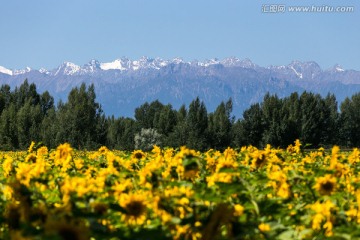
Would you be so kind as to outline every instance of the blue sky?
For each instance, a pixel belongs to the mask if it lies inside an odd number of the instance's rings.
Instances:
[[[108,62],[124,56],[134,59],[144,56],[168,59],[179,57],[189,61],[196,59],[201,60],[234,56],[241,58],[249,58],[254,62],[262,66],[275,65],[285,65],[294,60],[306,61],[314,60],[324,69],[329,68],[338,63],[347,69],[360,70],[360,0],[354,0],[311,0],[187,0],[64,0],[60,1],[50,0],[13,0],[0,2],[0,65],[12,69],[21,69],[27,66],[37,69],[44,67],[51,70],[66,60],[82,65],[94,58],[102,62]],[[290,6],[354,6],[354,13],[293,13],[286,11],[282,13],[262,13],[262,6],[269,3]]]

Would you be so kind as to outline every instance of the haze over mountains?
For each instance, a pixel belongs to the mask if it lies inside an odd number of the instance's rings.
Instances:
[[[163,104],[171,103],[173,107],[177,108],[184,104],[188,105],[197,96],[206,103],[208,111],[213,111],[221,101],[226,101],[231,97],[234,103],[233,114],[238,117],[242,116],[243,111],[253,103],[261,102],[266,92],[275,93],[280,97],[287,96],[291,93],[296,91],[300,93],[306,90],[325,96],[329,92],[335,94],[339,103],[349,96],[360,91],[360,71],[347,70],[338,65],[330,69],[323,70],[316,62],[304,62],[294,61],[285,66],[276,66],[262,67],[257,65],[248,59],[242,60],[234,57],[221,60],[216,59],[186,62],[179,58],[168,60],[143,57],[138,60],[131,60],[127,58],[123,58],[107,63],[101,63],[95,59],[82,66],[79,66],[70,62],[65,62],[56,68],[51,70],[42,69],[36,70],[29,68],[21,70],[13,70],[0,66],[0,84],[8,84],[13,88],[20,85],[26,79],[31,83],[35,83],[39,92],[47,90],[56,100],[61,99],[65,101],[70,90],[83,82],[87,84],[94,83],[98,101],[107,115],[124,116],[133,116],[135,108],[147,101],[160,100]]]

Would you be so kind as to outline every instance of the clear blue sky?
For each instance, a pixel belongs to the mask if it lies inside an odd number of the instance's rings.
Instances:
[[[287,64],[294,60],[306,61],[313,60],[319,63],[322,68],[329,68],[337,63],[348,69],[360,70],[360,0],[311,0],[176,0],[49,0],[10,0],[0,2],[0,65],[12,69],[21,69],[27,66],[37,69],[44,67],[51,70],[66,60],[82,65],[94,58],[102,62],[112,61],[124,55],[135,60],[142,56],[168,58],[181,57],[185,60],[220,58],[235,56],[241,58],[249,58],[254,62],[262,66]],[[297,5],[334,6],[354,6],[354,12],[350,13],[269,13],[261,13],[262,5],[269,4]]]

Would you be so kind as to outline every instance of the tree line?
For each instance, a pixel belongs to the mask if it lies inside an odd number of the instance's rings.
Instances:
[[[238,147],[250,144],[259,147],[263,147],[267,144],[280,147],[286,147],[297,139],[313,148],[322,146],[328,147],[334,144],[347,147],[360,147],[360,92],[344,100],[339,107],[335,95],[329,94],[325,97],[310,92],[294,93],[287,97],[280,98],[276,95],[266,94],[262,102],[253,104],[243,113],[243,117],[236,120],[232,113],[233,106],[231,99],[218,105],[214,112],[208,112],[204,103],[198,98],[194,99],[187,108],[184,104],[178,109],[174,109],[170,103],[166,105],[158,101],[147,102],[135,109],[134,118],[106,116],[96,98],[94,85],[87,86],[84,84],[71,90],[68,96],[67,102],[60,101],[55,105],[54,98],[46,91],[41,94],[37,92],[35,83],[29,84],[26,79],[23,84],[12,91],[9,85],[2,85],[0,89],[0,150],[9,150],[26,149],[31,141],[40,142],[51,148],[68,141],[73,147],[80,149],[95,149],[104,145],[112,149],[129,150],[137,149],[150,150],[154,144],[161,146],[177,147],[185,145],[192,149],[204,150],[212,148],[222,150],[229,146]]]

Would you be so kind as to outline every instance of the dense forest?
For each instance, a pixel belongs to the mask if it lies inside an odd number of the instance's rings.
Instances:
[[[344,100],[339,107],[334,95],[329,94],[325,97],[310,92],[293,93],[288,97],[282,98],[268,94],[264,97],[263,102],[251,105],[243,114],[242,118],[237,120],[232,115],[232,99],[220,103],[214,112],[208,112],[204,103],[198,98],[194,99],[188,107],[184,105],[175,110],[170,104],[165,105],[159,101],[147,102],[135,109],[134,118],[106,116],[96,98],[94,85],[87,86],[84,84],[71,90],[66,103],[61,101],[55,105],[54,98],[47,92],[40,94],[36,91],[36,84],[29,84],[26,79],[23,84],[13,90],[7,85],[2,85],[0,91],[0,150],[9,150],[26,149],[31,141],[40,142],[51,148],[68,141],[73,147],[80,149],[95,149],[103,145],[113,149],[130,150],[137,149],[150,150],[154,144],[161,146],[178,147],[184,145],[194,149],[203,150],[211,148],[222,150],[229,146],[238,147],[251,144],[260,147],[270,144],[274,146],[285,147],[299,139],[311,148],[316,148],[322,146],[327,147],[335,144],[346,147],[360,147],[360,93]]]

